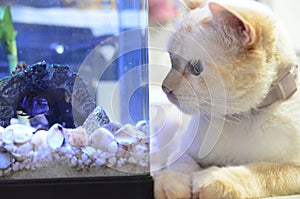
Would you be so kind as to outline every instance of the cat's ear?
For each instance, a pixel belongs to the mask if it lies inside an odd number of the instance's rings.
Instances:
[[[244,18],[239,15],[237,11],[233,8],[228,7],[215,2],[210,2],[209,4],[209,8],[212,14],[213,18],[214,19],[228,26],[234,30],[236,30],[242,41],[245,45],[252,45],[255,41],[256,38],[254,29],[253,28],[250,23],[247,22]]]
[[[197,8],[203,6],[206,2],[208,0],[177,0],[177,2],[181,10],[185,12],[185,13],[189,11]]]

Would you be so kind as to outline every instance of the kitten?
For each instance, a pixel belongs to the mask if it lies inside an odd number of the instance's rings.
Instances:
[[[155,195],[157,199],[190,198],[212,199],[217,198],[255,198],[285,195],[300,193],[300,97],[296,87],[298,79],[297,74],[296,57],[278,21],[269,8],[255,1],[243,0],[230,0],[224,1],[213,0],[205,2],[193,3],[190,11],[184,15],[175,32],[171,37],[168,48],[172,65],[172,68],[163,83],[163,89],[170,101],[185,113],[193,115],[190,125],[182,139],[181,147],[169,156],[169,168],[154,176],[155,184]]]

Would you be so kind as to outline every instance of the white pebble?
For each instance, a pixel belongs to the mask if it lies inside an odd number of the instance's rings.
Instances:
[[[92,160],[88,159],[83,162],[85,166],[86,165],[90,165],[92,162]]]
[[[108,159],[108,161],[107,165],[110,166],[114,166],[116,163],[116,157],[112,157]]]
[[[132,157],[131,156],[128,160],[129,163],[136,164],[138,162]]]
[[[100,158],[96,159],[95,163],[97,166],[101,166],[105,164],[105,159],[103,158]]]
[[[71,159],[73,157],[72,154],[67,154],[65,155],[69,158],[67,159]]]
[[[97,168],[98,167],[96,163],[95,162],[91,164],[90,167],[93,168]]]
[[[60,161],[63,162],[68,160],[69,158],[64,154],[60,157]]]
[[[140,153],[138,154],[147,153],[148,152],[148,148],[144,145],[137,145],[133,147],[133,152]]]
[[[83,165],[83,161],[79,159],[78,158],[77,164],[78,162],[78,166],[82,166]]]
[[[29,143],[25,143],[27,144],[24,144],[19,147],[18,148],[16,152],[17,153],[23,156],[29,156],[31,151],[33,150],[33,144]]]
[[[31,165],[30,169],[34,171],[35,169],[36,171],[36,168],[34,164],[31,164]]]
[[[76,165],[77,167],[77,158],[76,157],[72,157],[71,162],[71,166],[75,167]]]
[[[20,167],[20,163],[19,162],[15,162],[12,166],[12,170],[14,171],[18,171]]]
[[[99,149],[97,149],[95,155],[96,153],[97,157],[101,157],[103,153],[104,152]]]
[[[106,159],[110,158],[111,156],[112,155],[106,152],[103,152],[101,155],[101,157],[104,157]]]
[[[61,153],[66,154],[72,154],[72,149],[71,145],[67,144],[65,145],[59,149]]]
[[[97,150],[94,148],[89,146],[85,146],[87,147],[84,147],[81,149],[83,153],[87,154],[89,157],[93,157]]]
[[[143,167],[147,167],[148,165],[148,163],[144,161],[141,161],[140,160],[139,165]]]
[[[19,166],[19,170],[23,170],[25,167],[25,166],[24,162],[21,162]]]
[[[41,162],[36,162],[35,165],[36,168],[39,168],[43,166]]]
[[[87,159],[88,161],[88,155],[84,153],[81,155],[81,158],[84,163]]]
[[[60,160],[60,155],[56,153],[53,155],[53,156],[55,160]]]
[[[31,164],[27,163],[25,166],[25,167],[28,171],[31,167]]]
[[[10,167],[4,171],[3,174],[4,176],[8,176],[11,175],[12,171],[12,168]]]
[[[118,150],[118,144],[114,141],[112,141],[108,146],[108,152],[112,154],[116,154],[116,153]]]
[[[32,158],[33,156],[32,161],[34,163],[35,163],[39,161],[39,156],[38,151],[37,153],[36,151],[32,153]]]
[[[125,163],[125,159],[124,158],[120,158],[119,160],[118,158],[117,164],[117,168],[121,168]]]

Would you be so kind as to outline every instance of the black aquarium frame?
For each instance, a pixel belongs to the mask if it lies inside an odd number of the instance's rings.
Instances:
[[[153,187],[154,183],[150,174],[144,174],[146,175],[130,176],[97,177],[71,178],[59,178],[39,179],[17,180],[0,180],[0,191],[1,197],[8,197],[12,199],[21,197],[31,199],[56,199],[60,198],[69,199],[131,199],[154,199]]]

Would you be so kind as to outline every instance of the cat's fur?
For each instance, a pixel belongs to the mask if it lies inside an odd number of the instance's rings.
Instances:
[[[277,20],[269,8],[257,2],[245,0],[233,0],[221,1],[216,0],[200,3],[187,13],[183,17],[171,39],[168,47],[173,67],[163,82],[163,89],[170,100],[184,112],[194,115],[182,143],[190,148],[174,163],[170,163],[169,168],[154,176],[155,182],[155,195],[157,199],[170,198],[192,198],[210,199],[219,198],[257,198],[300,193],[300,96],[298,91],[286,100],[276,102],[264,108],[259,108],[261,104],[269,93],[271,85],[283,70],[296,64],[296,57],[284,34]],[[199,153],[203,135],[210,129],[221,132],[216,142],[205,154]],[[188,62],[193,63],[199,60],[203,62],[203,71],[198,75],[193,70]],[[178,153],[186,150],[182,147]],[[191,132],[196,132],[195,138]]]

